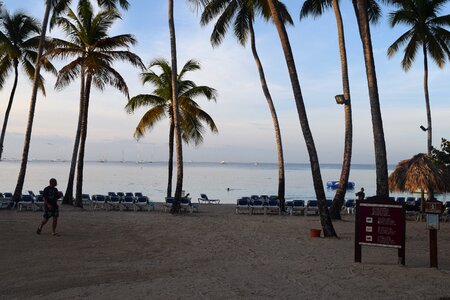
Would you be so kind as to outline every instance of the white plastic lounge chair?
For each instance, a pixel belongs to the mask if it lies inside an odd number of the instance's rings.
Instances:
[[[152,201],[151,202],[147,196],[137,196],[134,206],[135,212],[137,209],[142,210],[147,209],[147,211],[150,211],[150,209],[154,210],[154,204]]]
[[[82,203],[83,207],[90,206],[92,205],[92,201],[90,195],[88,194],[82,194]]]
[[[104,209],[106,204],[106,196],[102,195],[93,195],[92,198],[92,206],[94,211],[96,208],[100,208]]]
[[[108,197],[106,204],[107,204],[107,208],[111,210],[118,209],[120,210],[121,209],[120,202],[120,197],[114,194],[115,195],[111,194]]]
[[[182,197],[180,201],[180,208],[185,211],[189,211],[191,213],[193,212],[194,208],[193,204],[191,202],[191,198],[187,197]],[[196,206],[196,210],[198,210],[198,206]]]
[[[131,209],[135,210],[134,203],[134,196],[124,196],[120,204],[122,210],[123,209],[127,209],[125,210]]]
[[[310,213],[315,214],[313,215],[318,215],[318,204],[317,200],[308,200],[306,206],[305,212],[305,216],[306,216]]]
[[[21,199],[18,203],[18,207],[19,211],[22,211],[22,209],[26,209],[24,210],[30,209],[34,211],[35,207],[34,209],[33,199],[31,195],[22,195]]]
[[[200,196],[202,197],[198,198],[198,202],[199,204],[202,203],[206,203],[210,204],[212,203],[216,204],[220,204],[220,199],[209,199],[206,194],[200,194]]]
[[[349,199],[345,201],[344,208],[347,214],[353,214],[355,213],[355,209],[356,201],[355,199]]]
[[[253,213],[261,212],[264,214],[266,214],[266,206],[264,205],[264,201],[258,198],[259,199],[252,199],[250,207],[250,214],[255,214]]]
[[[300,215],[304,215],[305,213],[305,209],[306,209],[305,205],[305,201],[303,200],[294,200],[293,199],[292,204],[290,211],[290,215],[292,215],[296,213],[300,213]]]
[[[250,198],[248,197],[243,197],[239,199],[237,199],[236,210],[236,214],[238,214],[242,211],[246,212],[246,213],[250,214]]]
[[[0,208],[10,208],[14,207],[15,202],[13,201],[12,200],[12,193],[5,193],[1,194],[0,192]]]
[[[44,210],[45,203],[42,195],[36,195],[34,199],[34,204],[33,202],[35,209],[36,210]]]
[[[271,199],[269,197],[266,203],[266,212],[271,213],[269,212],[274,212],[280,215],[281,214],[280,203],[278,199]]]
[[[169,212],[173,204],[174,198],[175,197],[166,197],[165,199],[165,203],[163,203],[163,209],[164,211],[169,210]]]

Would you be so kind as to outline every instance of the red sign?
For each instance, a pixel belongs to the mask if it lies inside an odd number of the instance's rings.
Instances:
[[[356,220],[358,228],[357,241],[359,245],[368,245],[397,248],[401,248],[404,242],[405,228],[405,219],[402,205],[394,203],[390,204],[384,203],[367,203],[361,202],[359,205],[358,219]]]

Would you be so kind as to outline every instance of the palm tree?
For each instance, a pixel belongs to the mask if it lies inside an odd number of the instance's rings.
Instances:
[[[440,16],[439,14],[448,2],[447,0],[393,0],[389,2],[394,5],[397,10],[390,13],[389,20],[391,26],[402,25],[406,25],[409,29],[399,37],[388,49],[387,54],[389,58],[393,57],[403,45],[405,45],[404,54],[401,64],[403,69],[407,72],[411,67],[416,57],[417,50],[422,48],[424,69],[424,91],[426,107],[427,123],[428,126],[426,130],[428,134],[427,143],[427,152],[431,157],[432,148],[432,129],[431,112],[428,85],[428,55],[442,69],[445,64],[446,56],[450,57],[449,43],[450,39],[450,32],[443,26],[450,26],[450,14]]]
[[[273,20],[278,32],[285,57],[289,73],[300,122],[309,156],[314,187],[318,203],[322,228],[326,237],[335,237],[336,233],[332,224],[328,209],[327,209],[325,193],[321,174],[319,161],[312,134],[309,125],[296,69],[293,55],[288,36],[279,9],[277,0],[268,0],[268,2]]]
[[[46,0],[44,16],[41,29],[37,54],[35,62],[35,71],[33,79],[33,84],[29,112],[27,127],[25,135],[24,145],[19,173],[17,182],[14,193],[13,200],[17,202],[21,197],[25,177],[31,138],[34,115],[37,97],[37,91],[39,87],[40,77],[40,70],[42,62],[41,60],[44,48],[47,27],[48,25],[50,13],[53,9],[54,16],[60,13],[70,4],[71,0]]]
[[[131,98],[125,108],[128,113],[134,113],[138,108],[145,107],[150,107],[138,123],[134,135],[137,140],[144,136],[147,130],[151,130],[160,121],[165,118],[168,118],[170,122],[169,133],[168,185],[167,186],[167,197],[172,197],[172,191],[173,156],[174,146],[174,120],[173,116],[172,77],[170,64],[165,59],[156,59],[149,64],[148,71],[141,75],[143,83],[151,83],[157,87],[151,94],[141,94]],[[187,72],[200,69],[200,64],[193,60],[189,60],[183,67],[180,73],[177,77],[177,91],[180,107],[180,124],[182,131],[182,138],[184,142],[188,144],[192,142],[195,146],[203,142],[204,122],[214,134],[218,132],[217,128],[212,118],[204,111],[200,107],[193,99],[199,96],[203,96],[209,100],[216,100],[216,90],[207,86],[197,86],[193,81],[183,79]],[[160,75],[150,69],[154,67],[161,69]]]
[[[84,72],[85,76],[81,126],[79,151],[78,155],[76,197],[75,206],[82,206],[81,198],[82,192],[84,157],[85,145],[87,134],[87,125],[91,86],[93,85],[102,90],[108,85],[113,86],[125,95],[129,96],[128,88],[124,79],[112,66],[112,62],[119,60],[130,63],[134,66],[144,68],[143,64],[139,57],[128,50],[129,45],[133,45],[137,42],[132,35],[126,34],[109,37],[107,32],[113,24],[120,16],[116,10],[103,10],[94,15],[92,4],[87,1],[80,1],[76,13],[69,9],[66,17],[58,17],[55,22],[60,25],[71,41],[53,39],[53,47],[49,52],[49,56],[63,58],[70,56],[76,58],[60,70],[55,87],[61,89],[68,85],[76,78]]]
[[[23,70],[30,80],[32,81],[34,77],[35,71],[34,63],[37,55],[37,50],[39,42],[40,25],[38,21],[22,12],[17,12],[11,15],[6,9],[0,16],[1,29],[0,34],[0,47],[2,55],[0,57],[0,86],[3,87],[4,81],[11,71],[14,70],[14,80],[7,107],[3,123],[0,139],[0,161],[2,157],[4,140],[6,132],[9,116],[12,106],[18,82],[19,72],[19,63]],[[46,70],[56,74],[56,70],[49,61],[44,61],[43,65]],[[38,87],[45,96],[44,80],[42,76],[39,76]]]
[[[278,165],[278,196],[282,210],[284,210],[285,194],[285,179],[284,162],[282,142],[279,123],[277,115],[267,83],[263,67],[256,48],[255,35],[253,24],[254,24],[255,14],[260,13],[266,20],[270,20],[270,10],[266,1],[262,0],[253,1],[253,0],[242,1],[236,0],[211,0],[205,8],[201,18],[201,24],[205,25],[217,18],[215,26],[211,35],[211,42],[213,46],[218,46],[222,41],[229,28],[230,24],[233,23],[234,34],[240,44],[245,46],[249,36],[252,53],[258,70],[262,89],[271,113],[274,128],[277,147]],[[284,22],[292,24],[292,20],[285,6],[280,3],[279,6]]]
[[[80,80],[80,106],[78,118],[76,134],[73,147],[71,163],[66,190],[62,203],[65,204],[73,204],[73,192],[75,177],[75,173],[77,161],[78,149],[79,151],[80,137],[83,112],[84,91],[85,79],[84,71],[81,69]],[[121,8],[126,10],[130,7],[128,1],[124,0],[97,0],[97,4],[101,7],[109,9],[117,9],[117,2],[119,2]],[[57,16],[54,17],[56,18],[52,20],[55,26]]]
[[[306,0],[303,4],[300,14],[300,20],[308,15],[321,16],[325,9],[332,7],[335,15],[338,37],[339,49],[341,61],[341,71],[343,90],[344,103],[339,103],[344,105],[345,123],[345,137],[343,161],[340,178],[340,183],[333,200],[333,203],[330,209],[330,214],[332,219],[341,219],[340,212],[342,205],[343,205],[349,177],[351,164],[352,148],[352,119],[350,93],[347,58],[344,31],[343,22],[338,0]]]
[[[359,32],[363,47],[365,65],[366,69],[366,75],[368,83],[369,98],[371,108],[372,124],[374,141],[376,172],[376,195],[385,198],[389,197],[388,182],[387,157],[382,118],[379,100],[377,81],[370,30],[370,24],[369,26],[370,16],[368,6],[368,0],[356,0],[354,7],[357,18]]]

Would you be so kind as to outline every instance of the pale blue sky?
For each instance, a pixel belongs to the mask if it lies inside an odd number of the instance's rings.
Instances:
[[[209,42],[211,26],[202,28],[199,24],[199,16],[189,8],[186,0],[175,0],[175,17],[179,68],[189,59],[194,58],[201,62],[203,70],[192,73],[190,78],[199,84],[212,86],[218,90],[219,96],[216,104],[202,99],[198,101],[215,120],[219,128],[219,135],[206,134],[204,144],[196,148],[184,146],[185,161],[197,161],[276,162],[276,150],[272,123],[265,99],[262,94],[255,65],[249,49],[241,47],[230,35],[221,46],[213,49]],[[298,21],[298,14],[302,1],[285,1],[296,25],[288,30],[295,57],[304,99],[320,162],[325,163],[339,163],[342,159],[344,127],[343,108],[335,104],[334,95],[341,94],[340,66],[334,15],[331,10],[320,18]],[[390,29],[386,19],[389,8],[383,7],[383,17],[378,25],[371,27],[389,164],[426,150],[426,134],[419,129],[420,124],[426,125],[425,106],[423,92],[423,57],[419,54],[413,68],[406,74],[400,67],[401,53],[388,61],[385,50],[406,28]],[[161,161],[167,159],[168,127],[164,121],[138,143],[132,137],[135,126],[144,111],[132,116],[126,114],[123,108],[126,103],[125,97],[110,87],[104,92],[92,91],[86,158],[92,160],[102,159],[115,160],[144,160]],[[47,97],[38,96],[30,158],[37,159],[69,159],[71,155],[78,113],[78,83],[60,91],[54,91],[55,77],[45,73]],[[309,162],[298,119],[285,63],[277,33],[273,25],[260,22],[256,24],[257,45],[279,117],[287,162]],[[371,119],[362,51],[353,11],[349,1],[343,1],[341,5],[345,24],[353,110],[354,132],[353,163],[374,163]],[[114,25],[111,34],[133,33],[139,44],[132,49],[146,63],[157,57],[170,58],[167,18],[167,1],[132,0],[130,9],[123,13],[123,19]],[[449,64],[442,70],[431,64],[429,83],[434,131],[433,140],[435,146],[439,145],[441,137],[450,138],[450,105]],[[5,157],[16,158],[21,156],[31,91],[31,85],[22,75],[19,80],[19,87],[11,114],[5,144]],[[139,79],[139,71],[122,64],[117,64],[129,86],[131,96],[152,91],[150,86],[143,87]],[[43,14],[44,0],[5,0],[4,4],[11,11],[20,8],[40,19]],[[2,121],[12,83],[10,79],[0,92],[0,119]],[[61,34],[55,29],[49,36]],[[448,5],[443,14],[450,13]]]

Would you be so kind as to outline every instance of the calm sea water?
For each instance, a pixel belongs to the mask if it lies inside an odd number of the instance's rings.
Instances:
[[[277,164],[267,163],[261,163],[256,165],[252,163],[209,163],[187,162],[184,168],[184,189],[194,199],[198,198],[200,193],[205,193],[211,198],[219,198],[224,203],[236,203],[236,199],[245,196],[266,194],[270,195],[277,194],[278,173]],[[144,163],[140,164],[135,162],[85,162],[83,193],[94,194],[106,194],[110,191],[119,192],[141,192],[148,196],[154,201],[160,202],[164,200],[167,183],[167,163],[163,162]],[[58,188],[64,192],[66,188],[68,174],[70,166],[68,162],[30,161],[28,166],[24,189],[24,193],[29,190],[37,192],[47,186],[49,178],[53,177],[58,180]],[[309,164],[286,164],[286,199],[314,199],[315,196]],[[350,181],[355,182],[355,189],[347,192],[346,198],[354,198],[355,192],[364,186],[367,196],[374,195],[376,190],[376,181],[375,166],[358,164],[352,166],[350,177]],[[19,161],[0,161],[0,192],[10,192],[14,191],[20,165]],[[325,187],[327,181],[338,180],[341,169],[340,164],[325,164],[320,166]],[[332,199],[335,191],[325,188],[327,198]],[[441,195],[440,199],[445,200],[447,195]],[[390,166],[390,173],[394,166]]]

